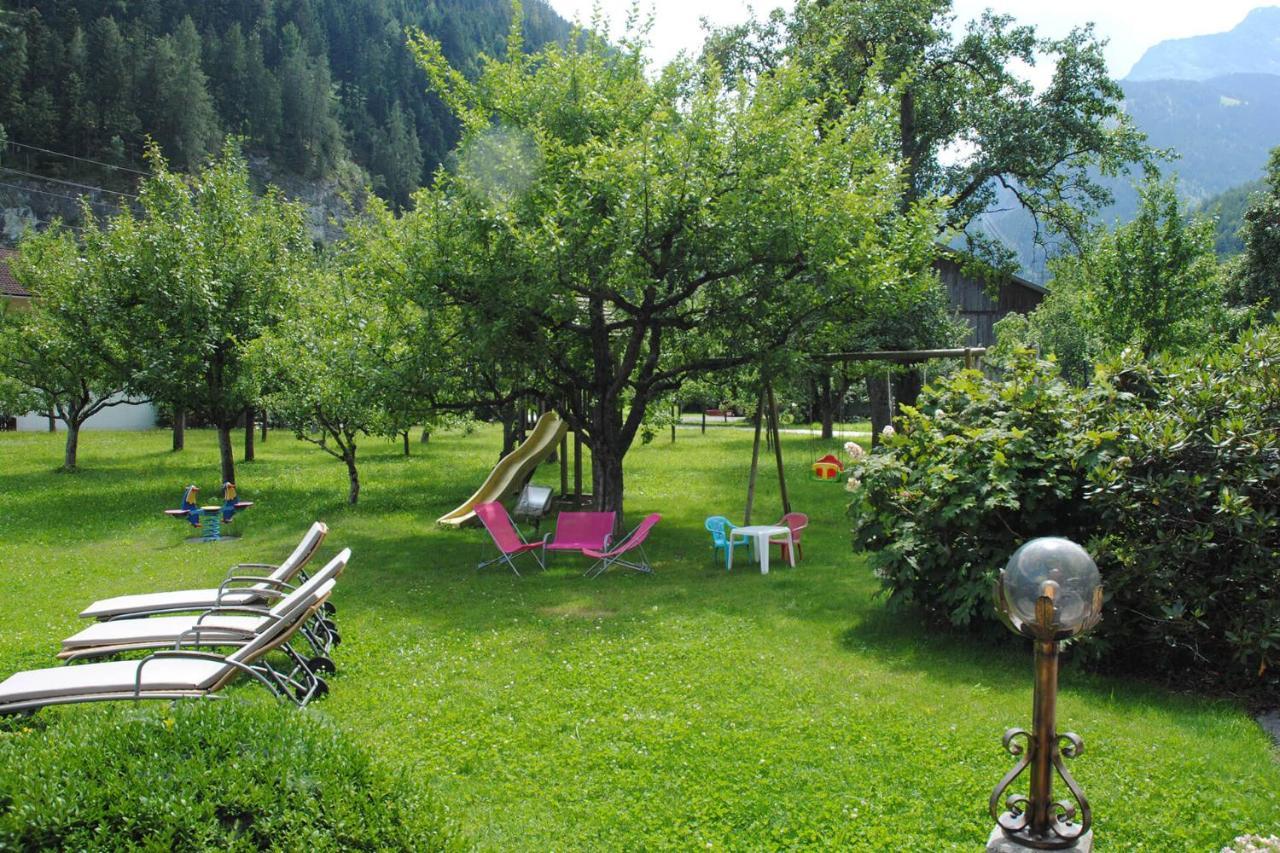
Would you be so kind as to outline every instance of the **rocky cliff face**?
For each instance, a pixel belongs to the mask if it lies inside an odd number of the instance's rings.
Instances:
[[[0,244],[15,245],[28,230],[44,228],[57,219],[74,226],[82,221],[81,198],[96,217],[107,217],[120,210],[120,205],[130,200],[106,191],[87,191],[77,197],[75,189],[52,181],[6,176],[5,186],[0,186]],[[265,157],[249,157],[250,173],[263,188],[270,184],[279,187],[287,197],[303,205],[312,239],[318,243],[334,242],[343,236],[342,222],[363,208],[365,197],[364,184],[368,177],[351,163],[340,167],[335,177],[318,180],[306,180],[279,169]]]

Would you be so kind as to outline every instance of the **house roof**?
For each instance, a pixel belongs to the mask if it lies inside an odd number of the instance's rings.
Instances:
[[[1043,296],[1048,293],[1048,289],[1044,286],[1010,272],[1007,276],[1008,283],[1025,288]],[[960,249],[939,242],[938,246],[940,258],[944,258],[960,265],[968,256]]]
[[[30,293],[18,283],[12,274],[8,262],[10,258],[16,255],[16,250],[0,247],[0,297],[7,297],[30,298]]]

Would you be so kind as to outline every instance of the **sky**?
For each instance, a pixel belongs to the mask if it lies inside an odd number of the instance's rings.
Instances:
[[[988,7],[1036,26],[1046,36],[1063,36],[1072,26],[1091,21],[1096,24],[1099,34],[1111,41],[1106,52],[1113,76],[1124,77],[1147,48],[1166,39],[1221,32],[1235,27],[1253,7],[1273,4],[1267,0],[1109,0],[986,0],[955,0],[954,7],[960,22],[974,18]],[[652,9],[655,18],[650,59],[661,65],[682,50],[696,52],[703,40],[699,20],[704,17],[719,25],[738,23],[749,17],[748,4],[734,0],[642,0],[641,11]],[[632,0],[548,0],[554,9],[567,19],[590,22],[593,6],[598,3],[607,18],[613,21],[615,34],[621,28]],[[762,0],[756,4],[758,15],[778,5],[791,6],[791,0]]]

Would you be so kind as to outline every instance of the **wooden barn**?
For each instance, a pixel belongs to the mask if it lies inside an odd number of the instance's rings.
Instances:
[[[990,297],[986,280],[968,276],[962,271],[961,264],[955,256],[944,253],[934,263],[943,284],[947,289],[952,307],[968,324],[971,331],[966,346],[985,347],[995,344],[994,324],[1011,312],[1026,314],[1035,309],[1042,301],[1047,291],[1041,286],[1015,275],[1010,277],[1000,288],[997,300]]]

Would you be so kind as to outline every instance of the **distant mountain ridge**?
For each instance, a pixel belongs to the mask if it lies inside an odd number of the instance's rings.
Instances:
[[[1192,208],[1222,218],[1217,239],[1219,253],[1227,255],[1240,249],[1235,233],[1252,185],[1262,178],[1270,150],[1280,145],[1280,5],[1255,9],[1230,32],[1162,42],[1149,49],[1122,84],[1125,110],[1153,147],[1173,151],[1177,158],[1161,164],[1162,172],[1178,177],[1180,192]],[[1041,283],[1047,278],[1045,251],[1034,245],[1035,223],[1007,192],[975,226],[1016,249],[1024,276]],[[1101,213],[1101,221],[1111,226],[1132,219],[1138,207],[1138,195],[1133,184],[1141,181],[1141,174],[1101,179],[1114,195],[1115,202]]]
[[[1229,74],[1247,73],[1280,74],[1280,5],[1253,9],[1239,25],[1227,32],[1163,41],[1150,48],[1131,69],[1126,81],[1179,80],[1204,80]]]

